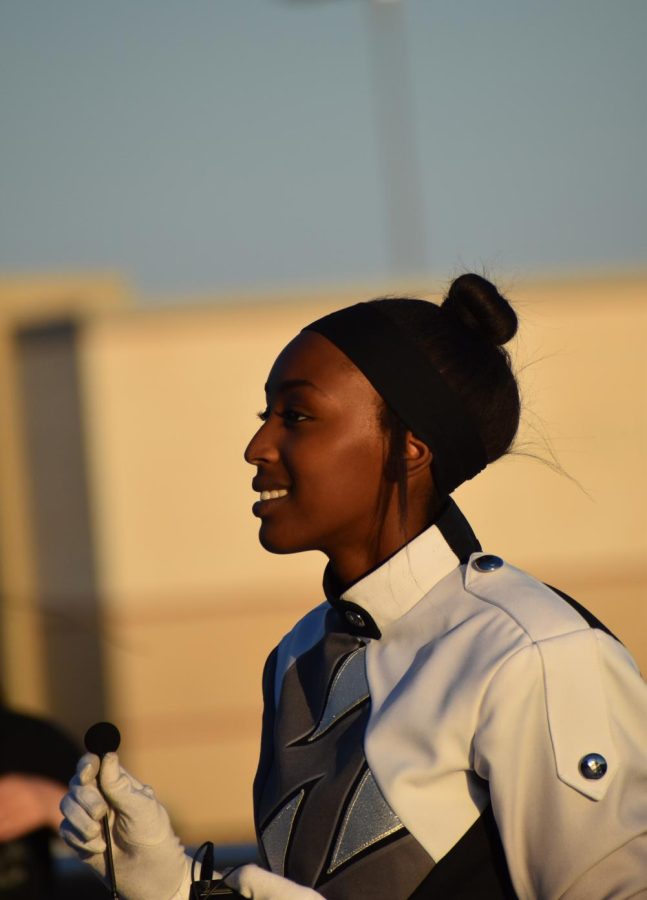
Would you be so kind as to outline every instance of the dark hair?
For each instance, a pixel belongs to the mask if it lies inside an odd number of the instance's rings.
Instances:
[[[474,421],[486,453],[487,461],[492,462],[506,453],[512,444],[519,425],[520,403],[519,391],[507,351],[502,346],[514,336],[517,330],[517,317],[510,304],[487,279],[469,272],[455,279],[441,305],[415,298],[389,297],[371,301],[421,348],[432,364],[462,401]],[[406,428],[398,417],[385,404],[382,415],[383,426],[389,437],[389,451],[386,468],[387,478],[398,484],[401,516],[406,518],[406,466],[404,458],[404,442]]]

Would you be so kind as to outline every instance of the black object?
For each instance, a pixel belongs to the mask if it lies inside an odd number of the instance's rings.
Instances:
[[[434,486],[441,497],[446,497],[462,482],[473,477],[487,465],[487,456],[475,421],[463,402],[415,342],[374,304],[362,302],[327,315],[302,329],[316,332],[328,339],[359,368],[386,403],[412,432],[429,446],[433,455]]]
[[[102,760],[106,753],[116,751],[120,744],[121,738],[119,730],[110,722],[99,722],[90,727],[86,733],[84,739],[85,746],[88,751],[97,754]],[[107,870],[112,900],[119,900],[119,896],[117,891],[116,878],[109,825],[107,813],[102,820],[102,825],[106,849],[106,856]]]
[[[0,777],[10,773],[43,777],[65,786],[72,776],[81,751],[79,746],[59,728],[49,721],[0,707]],[[69,900],[63,888],[50,847],[51,831],[47,828],[40,828],[13,840],[0,843],[0,898],[7,900]]]
[[[214,859],[214,846],[212,842],[207,842],[203,845],[205,850],[201,866],[200,876],[200,880],[211,880],[215,868]]]
[[[107,752],[114,752],[118,749],[121,740],[121,736],[119,731],[114,724],[107,722],[98,722],[89,728],[86,733],[84,739],[84,743],[87,750],[98,755],[102,758]]]
[[[225,884],[224,879],[233,869],[229,869],[220,879],[213,879],[214,867],[214,846],[212,842],[204,842],[194,854],[191,872],[191,900],[205,900],[212,897],[219,897],[242,898],[242,895],[232,888]],[[199,855],[204,850],[200,871],[200,879],[195,881],[195,868]]]

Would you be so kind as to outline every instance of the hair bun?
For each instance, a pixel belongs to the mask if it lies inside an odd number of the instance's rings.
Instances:
[[[517,316],[506,298],[502,296],[494,285],[486,279],[474,273],[466,273],[454,280],[442,305],[442,310],[460,322],[467,328],[478,333],[496,345],[503,345],[515,335],[518,323]]]

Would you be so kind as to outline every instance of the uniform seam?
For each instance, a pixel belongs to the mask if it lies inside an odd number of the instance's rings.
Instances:
[[[531,641],[518,648],[503,659],[493,672],[484,689],[478,707],[472,741],[473,745],[471,763],[476,774],[483,778],[476,770],[476,761],[474,754],[479,752],[477,748],[479,740],[483,707],[495,680],[501,671],[514,659],[520,654],[528,650],[534,650],[538,658],[538,663],[543,672],[543,665],[537,641]],[[530,887],[523,872],[519,872],[514,880],[516,889],[522,886],[524,894],[530,894]],[[497,818],[497,811],[492,801],[492,797],[490,792],[490,801],[492,805],[492,813],[500,834],[500,828]],[[504,852],[507,858],[506,848],[504,844]],[[523,885],[519,884],[523,878]],[[530,636],[523,630],[527,637]],[[514,875],[510,870],[511,877]],[[489,777],[486,782],[489,784]]]
[[[466,590],[483,603],[498,611],[503,615],[510,619],[517,627],[528,639],[530,644],[537,645],[547,640],[566,636],[572,634],[592,630],[590,625],[586,621],[576,610],[573,610],[580,618],[583,624],[579,627],[573,627],[566,631],[560,631],[556,633],[537,638],[533,636],[525,625],[507,608],[502,606],[491,599],[471,591],[467,587]]]
[[[475,740],[479,730],[482,710],[494,682],[505,667],[520,654],[527,650],[534,649],[539,656],[539,662],[541,666],[541,655],[538,644],[540,642],[532,641],[518,648],[504,658],[500,662],[492,673],[482,693],[481,699],[478,706],[476,718]]]
[[[558,897],[562,898],[566,897],[567,893],[573,889],[578,887],[578,882],[590,873],[595,872],[595,868],[608,860],[615,854],[622,850],[635,841],[645,836],[647,832],[641,832],[631,836],[629,839],[616,846],[602,858],[596,860],[594,865],[579,873],[575,881],[572,881]],[[638,891],[627,895],[627,900],[637,897],[645,890],[642,885]]]
[[[479,718],[487,695],[493,683],[498,677],[502,670],[518,655],[527,650],[535,649],[538,655],[538,660],[543,671],[543,659],[541,649],[541,645],[552,641],[593,630],[588,627],[533,640],[525,629],[521,629],[528,638],[528,642],[522,646],[517,648],[502,659],[491,674],[483,693],[478,709],[478,716]]]
[[[532,640],[510,653],[503,659],[499,663],[491,674],[484,689],[477,709],[474,739],[476,745],[482,717],[483,708],[489,694],[493,687],[494,683],[505,668],[522,653],[528,650],[534,650],[537,655],[536,659],[540,667],[542,679],[544,679],[544,663],[540,645],[549,641],[558,639],[586,631],[588,629],[580,629],[538,640]]]

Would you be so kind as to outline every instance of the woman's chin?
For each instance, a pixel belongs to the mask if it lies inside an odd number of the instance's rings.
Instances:
[[[262,547],[267,551],[274,554],[288,554],[301,552],[312,549],[310,546],[304,546],[303,541],[292,539],[289,536],[278,533],[278,529],[274,529],[266,522],[262,522],[259,531],[259,541]]]

